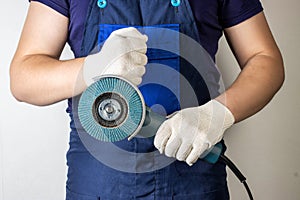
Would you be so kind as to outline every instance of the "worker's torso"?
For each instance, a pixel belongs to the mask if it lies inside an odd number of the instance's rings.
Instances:
[[[70,29],[69,42],[76,56],[85,56],[95,49],[100,50],[101,45],[113,30],[129,26],[135,26],[149,36],[148,49],[147,55],[149,60],[143,82],[139,88],[145,98],[146,104],[162,114],[168,114],[185,107],[201,105],[217,95],[219,76],[218,72],[214,65],[210,65],[202,71],[191,64],[193,58],[197,56],[197,52],[190,52],[194,56],[183,58],[182,54],[189,54],[189,49],[185,48],[180,34],[187,36],[188,41],[192,40],[202,48],[202,41],[206,41],[199,32],[189,1],[181,0],[181,5],[171,5],[177,1],[165,0],[147,0],[134,3],[130,0],[107,0],[107,5],[101,9],[97,4],[98,0],[91,0],[90,4],[82,3],[86,10],[86,17],[81,19],[81,25],[72,21],[78,15],[75,11],[77,6],[81,6],[79,1],[70,5]],[[209,200],[216,199],[228,199],[225,166],[219,162],[213,165],[200,160],[192,167],[183,162],[160,159],[156,158],[151,152],[157,151],[153,145],[153,138],[135,138],[130,141],[125,140],[115,143],[114,148],[99,151],[97,147],[102,144],[88,136],[80,126],[76,111],[78,97],[69,100],[69,106],[68,111],[71,117],[71,123],[70,148],[67,155],[69,169],[68,173],[67,192],[68,199],[126,199],[205,199]],[[110,156],[110,152],[115,151],[118,147],[126,152],[120,156]],[[130,169],[120,166],[120,160],[132,164]],[[190,94],[182,84],[185,79],[190,86]],[[156,162],[165,162],[165,166],[158,168]],[[189,95],[195,94],[195,101],[189,101]],[[210,54],[214,56],[215,47],[210,47]],[[210,46],[217,46],[217,36]],[[136,154],[144,154],[146,159],[140,159]],[[199,57],[204,56],[205,52],[199,52]],[[210,77],[207,80],[204,76]],[[183,105],[183,101],[188,103]]]

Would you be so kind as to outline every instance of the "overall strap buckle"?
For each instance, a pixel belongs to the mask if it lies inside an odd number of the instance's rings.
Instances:
[[[107,5],[107,1],[105,0],[98,0],[97,3],[98,7],[102,9],[106,7]]]
[[[172,6],[176,7],[180,6],[181,2],[181,0],[171,0],[171,2]]]

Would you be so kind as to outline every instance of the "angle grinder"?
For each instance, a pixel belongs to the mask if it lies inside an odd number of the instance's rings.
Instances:
[[[142,95],[138,88],[129,82],[120,77],[111,75],[109,76],[104,76],[98,77],[97,81],[87,88],[82,94],[79,101],[78,110],[79,119],[83,127],[88,134],[98,140],[109,142],[116,142],[126,138],[130,139],[135,136],[140,137],[150,137],[154,136],[160,126],[167,118],[154,112],[147,106],[146,106]],[[219,143],[207,151],[201,157],[199,157],[210,163],[216,163],[222,151],[222,144]]]

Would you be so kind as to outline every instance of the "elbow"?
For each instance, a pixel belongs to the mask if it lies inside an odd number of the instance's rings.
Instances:
[[[18,79],[15,74],[10,73],[10,91],[12,95],[17,101],[22,102],[28,102],[28,94],[26,94],[26,90],[18,80]]]
[[[280,56],[279,59],[278,64],[279,62],[278,67],[277,78],[278,90],[282,87],[285,81],[285,75],[284,62],[282,56]]]
[[[36,106],[45,106],[49,105],[47,104],[39,99],[40,98],[35,97],[34,94],[32,94],[28,88],[26,89],[22,84],[16,83],[12,77],[10,83],[10,88],[12,96],[19,102],[27,103]]]
[[[14,98],[19,102],[24,102],[24,100],[22,99],[24,99],[20,93],[12,86],[12,83],[10,86],[11,93]]]
[[[15,82],[11,76],[10,81],[10,90],[13,97],[19,102],[26,102],[26,95],[22,90],[19,85],[20,84],[15,83]]]
[[[19,75],[17,73],[16,67],[14,62],[13,60],[10,66],[10,89],[11,93],[16,100],[20,102],[24,102],[25,99],[24,92],[22,92],[22,90],[19,78],[18,79]]]
[[[15,77],[15,75],[10,75],[10,90],[13,97],[19,102],[21,102],[29,104],[36,106],[42,107],[47,106],[52,104],[54,104],[50,102],[45,100],[41,95],[40,92],[39,92],[30,86],[25,84],[23,80],[19,77]]]
[[[266,64],[268,70],[266,71],[269,77],[268,80],[270,80],[270,85],[273,89],[275,93],[277,93],[283,85],[285,80],[285,74],[284,63],[283,58],[279,50],[277,51],[272,53],[266,54],[261,55],[266,58],[265,62],[261,62]]]
[[[9,71],[10,79],[10,90],[13,97],[19,102],[23,102],[38,106],[42,106],[44,105],[40,102],[39,102],[37,98],[34,98],[35,92],[33,92],[33,88],[29,85],[27,84],[31,81],[30,80],[26,80],[26,77],[24,77],[24,72],[21,71],[19,66],[21,66],[19,64],[13,61],[12,62],[10,66],[10,73]]]
[[[12,77],[10,83],[10,88],[12,96],[19,102],[27,103],[36,106],[45,106],[49,105],[42,101],[38,98],[35,98],[33,94],[27,89],[23,86],[21,86],[21,84],[16,83],[13,79]]]
[[[282,73],[281,72],[281,77],[279,81],[279,86],[278,90],[282,87],[285,81],[285,74],[284,69]]]
[[[22,102],[30,104],[36,106],[47,106],[55,103],[61,100],[55,97],[47,90],[44,88],[48,88],[44,85],[43,86],[44,81],[42,79],[38,78],[39,76],[31,70],[28,70],[28,65],[24,65],[24,60],[20,59],[14,59],[10,65],[10,73],[9,71],[10,79],[10,90],[12,95],[18,102]]]

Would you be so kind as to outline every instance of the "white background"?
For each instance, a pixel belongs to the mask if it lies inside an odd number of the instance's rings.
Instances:
[[[0,200],[56,200],[65,199],[66,163],[65,155],[68,148],[69,119],[65,111],[66,101],[47,107],[37,107],[17,102],[10,93],[9,86],[9,65],[15,50],[28,7],[28,1],[11,0],[2,2],[0,9],[0,101]],[[286,70],[286,80],[283,87],[268,106],[258,114],[236,125],[227,132],[225,137],[228,148],[227,154],[239,167],[246,176],[256,199],[269,200],[300,200],[300,194],[300,88],[300,72],[299,61],[300,42],[298,38],[300,34],[300,2],[296,0],[274,0],[270,1],[262,0],[268,20],[274,35],[284,57]],[[218,55],[218,63],[223,73],[226,85],[230,84],[239,72],[237,65],[223,37]],[[228,171],[230,192],[233,200],[247,199],[244,188],[232,174]],[[67,49],[64,53],[63,58],[68,58],[72,55]]]

